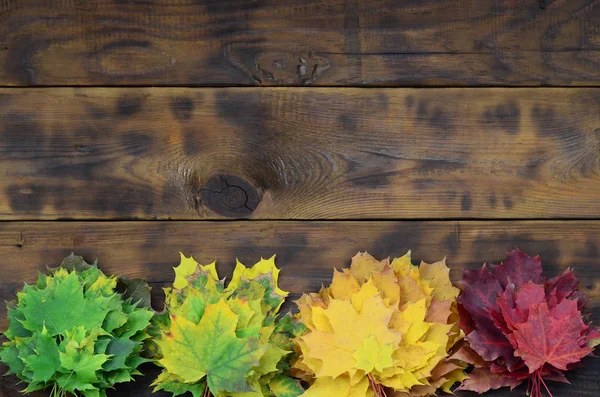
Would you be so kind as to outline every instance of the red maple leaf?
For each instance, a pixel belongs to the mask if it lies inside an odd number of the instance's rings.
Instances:
[[[562,274],[546,282],[545,288],[549,304],[554,306],[560,303],[563,299],[567,298],[578,301],[578,310],[583,310],[588,302],[589,301],[582,292],[575,290],[579,287],[579,282],[575,277],[570,268]]]
[[[517,249],[515,249],[507,254],[506,260],[501,265],[492,265],[493,273],[504,289],[510,281],[518,288],[530,281],[539,284],[543,282],[541,258],[539,256],[531,257]]]
[[[592,352],[582,337],[589,327],[583,323],[581,314],[577,309],[577,301],[565,300],[551,311],[547,303],[537,304],[530,307],[528,318],[526,322],[515,325],[516,329],[509,337],[515,348],[515,355],[522,358],[529,369],[529,373],[534,373],[547,364],[564,371],[568,370],[568,365],[579,361]]]
[[[588,300],[577,288],[579,283],[570,269],[549,281],[542,276],[542,265],[539,257],[531,257],[517,249],[507,254],[507,260],[499,265],[484,266],[477,270],[465,271],[461,285],[461,293],[458,299],[461,326],[473,352],[465,360],[477,366],[471,377],[461,386],[461,390],[469,390],[481,393],[491,389],[507,386],[513,388],[529,378],[528,396],[541,397],[543,388],[551,395],[545,380],[567,382],[563,372],[579,364],[582,358],[592,353],[593,347],[599,343],[600,332],[585,323],[582,312]]]
[[[456,390],[458,391],[463,390],[475,391],[481,394],[491,390],[495,390],[504,387],[509,387],[513,389],[521,384],[522,380],[513,379],[497,374],[491,373],[491,372],[481,368],[476,368],[469,373],[469,378],[464,381]]]

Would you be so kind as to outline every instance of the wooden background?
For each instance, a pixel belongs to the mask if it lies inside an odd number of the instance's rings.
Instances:
[[[73,250],[91,260],[98,258],[103,271],[147,278],[153,287],[156,309],[161,309],[161,287],[172,282],[179,250],[203,262],[218,259],[220,274],[230,274],[236,256],[248,264],[275,253],[283,270],[281,284],[296,297],[329,281],[333,267],[344,267],[358,250],[368,250],[376,256],[400,255],[411,248],[415,259],[433,261],[446,256],[456,280],[460,269],[498,261],[514,246],[542,257],[548,277],[572,265],[582,282],[581,289],[590,295],[593,318],[600,323],[600,0],[0,0],[0,299],[8,300],[45,265],[56,264]],[[550,384],[554,396],[600,396],[600,359],[588,358],[585,367],[569,373],[570,386]],[[148,376],[110,392],[110,396],[150,396],[148,385],[156,371],[147,366]],[[22,387],[11,376],[0,379],[0,397],[14,397]],[[0,330],[7,325],[5,307],[0,308]],[[490,397],[510,396],[508,390],[489,393]]]

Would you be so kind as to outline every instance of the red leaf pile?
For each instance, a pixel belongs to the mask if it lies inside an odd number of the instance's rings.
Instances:
[[[513,388],[528,380],[528,394],[534,397],[541,397],[544,389],[551,395],[544,380],[568,382],[562,373],[576,366],[582,358],[592,353],[594,347],[600,343],[600,332],[587,323],[582,313],[587,303],[585,296],[577,290],[579,283],[570,269],[549,281],[542,276],[542,265],[539,257],[531,257],[516,249],[507,255],[506,261],[499,265],[484,265],[481,269],[465,271],[460,285],[462,290],[458,300],[461,317],[460,325],[470,345],[470,350],[465,350],[462,359],[476,367],[458,390],[469,390],[481,393],[506,386]]]

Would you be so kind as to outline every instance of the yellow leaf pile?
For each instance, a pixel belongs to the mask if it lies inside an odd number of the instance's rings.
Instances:
[[[352,260],[351,267],[340,272],[336,270],[330,288],[322,288],[319,293],[304,295],[297,301],[300,319],[309,330],[296,340],[299,357],[294,365],[295,375],[312,384],[302,397],[350,396],[354,397],[409,396],[432,396],[439,387],[448,393],[453,384],[464,379],[464,363],[451,357],[464,336],[457,324],[459,318],[456,301],[459,290],[452,286],[445,260],[431,264],[412,265],[409,251],[405,256],[392,260],[377,260],[366,252],[357,254]]]

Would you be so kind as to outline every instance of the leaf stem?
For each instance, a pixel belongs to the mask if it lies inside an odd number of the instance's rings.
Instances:
[[[541,375],[541,368],[539,374],[539,379],[541,383],[544,387],[548,393],[550,397],[554,397],[553,396],[548,387],[544,381]]]
[[[208,385],[206,382],[202,396],[203,397],[210,397],[211,395],[210,391],[208,387]]]
[[[528,384],[526,392],[528,396],[533,397],[543,397],[542,390],[542,384],[550,397],[554,397],[553,396],[549,389],[547,385],[544,381],[542,375],[542,368],[539,368],[528,380]]]
[[[368,374],[367,376],[369,380],[370,384],[373,389],[375,393],[376,397],[387,397],[387,395],[384,390],[384,389],[381,385],[377,383],[372,375],[373,374]]]

